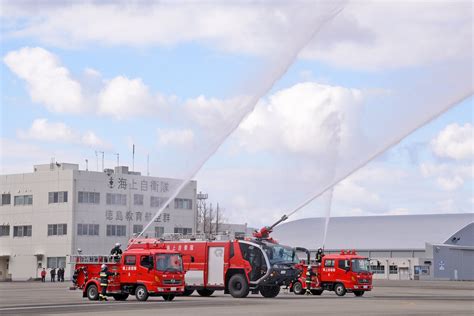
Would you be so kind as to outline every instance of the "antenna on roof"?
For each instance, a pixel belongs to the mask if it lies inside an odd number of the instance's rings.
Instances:
[[[134,171],[134,166],[135,150],[135,144],[133,144],[132,155],[132,171]]]
[[[86,171],[88,171],[88,159],[85,159],[86,167]]]
[[[149,176],[149,152],[147,155],[147,176]]]
[[[117,157],[117,168],[120,164],[119,163],[119,153],[115,153],[115,154]]]

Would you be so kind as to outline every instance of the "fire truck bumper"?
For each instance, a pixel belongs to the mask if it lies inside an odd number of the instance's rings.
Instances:
[[[295,280],[299,277],[299,270],[293,269],[288,269],[282,270],[272,269],[268,277],[267,277],[258,285],[289,285]]]
[[[363,290],[368,291],[372,290],[372,285],[364,284],[360,284],[362,285],[354,285],[353,288],[355,290]]]
[[[180,287],[159,287],[157,288],[157,292],[162,293],[167,293],[171,294],[182,293],[184,291],[184,287],[182,286],[178,286]]]

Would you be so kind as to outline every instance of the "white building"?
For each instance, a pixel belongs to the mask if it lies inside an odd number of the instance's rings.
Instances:
[[[366,256],[371,259],[371,265],[374,272],[374,278],[395,280],[416,279],[474,280],[474,214],[470,213],[462,214],[440,214],[418,215],[343,217],[334,217],[330,219],[325,248],[326,253],[339,252],[343,249],[354,249],[360,254]],[[321,247],[322,235],[324,227],[324,218],[306,218],[282,224],[276,227],[272,236],[284,244],[309,248],[313,254]]]
[[[32,173],[1,175],[0,188],[1,197],[0,216],[0,279],[25,280],[38,277],[42,268],[54,268],[66,265],[66,278],[70,277],[70,271],[67,267],[68,255],[77,254],[77,249],[81,249],[84,254],[107,254],[117,241],[126,246],[130,237],[142,230],[181,182],[181,180],[143,176],[138,172],[130,172],[127,167],[118,167],[100,172],[80,170],[77,164],[57,163],[56,164],[36,165]],[[191,234],[196,232],[196,181],[188,184],[155,221],[144,235],[151,237],[159,237],[165,233],[176,233]]]

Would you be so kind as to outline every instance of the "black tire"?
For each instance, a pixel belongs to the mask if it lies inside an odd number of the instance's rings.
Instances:
[[[299,281],[295,281],[297,282],[293,283],[293,290],[294,294],[298,295],[302,295],[305,294],[305,289],[303,287],[302,283]]]
[[[279,294],[280,290],[280,286],[276,285],[277,286],[264,286],[260,288],[260,292],[263,297],[268,298],[273,298],[277,296]]]
[[[89,300],[93,300],[94,301],[99,299],[99,294],[98,287],[94,284],[92,284],[87,287],[86,293]]]
[[[193,294],[194,293],[194,289],[185,288],[185,290],[184,290],[182,295],[185,296],[189,296]]]
[[[229,279],[228,286],[229,293],[235,298],[243,298],[248,296],[249,292],[249,286],[247,280],[244,275],[240,274],[235,274]]]
[[[342,297],[343,296],[346,294],[346,290],[343,284],[342,283],[338,283],[334,286],[334,290],[336,294],[337,295]]]
[[[365,291],[353,291],[354,295],[358,297],[360,297],[364,295]]]
[[[206,289],[200,289],[198,290],[197,291],[197,292],[200,296],[207,297],[211,296],[214,292],[214,290]]]
[[[139,301],[145,301],[148,299],[149,295],[149,294],[145,286],[141,285],[140,285],[136,287],[135,292],[136,299]]]
[[[175,297],[175,295],[173,294],[167,294],[162,296],[165,301],[172,301]]]
[[[113,298],[118,301],[123,301],[128,300],[126,299],[130,296],[129,295],[128,293],[125,293],[121,294],[113,294]]]
[[[323,292],[322,288],[321,290],[312,289],[314,290],[310,290],[311,294],[314,295],[318,295],[318,296],[322,294]]]

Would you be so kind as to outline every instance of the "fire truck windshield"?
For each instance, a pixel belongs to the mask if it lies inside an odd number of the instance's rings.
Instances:
[[[155,258],[156,258],[156,270],[166,272],[182,272],[183,270],[182,259],[180,255],[178,254],[157,254]]]
[[[352,266],[352,271],[357,273],[360,272],[368,272],[369,270],[369,260],[367,259],[353,259],[351,260]]]
[[[280,245],[278,244],[264,243],[263,248],[267,255],[271,264],[292,263],[298,263],[298,259],[293,248],[286,246]]]

